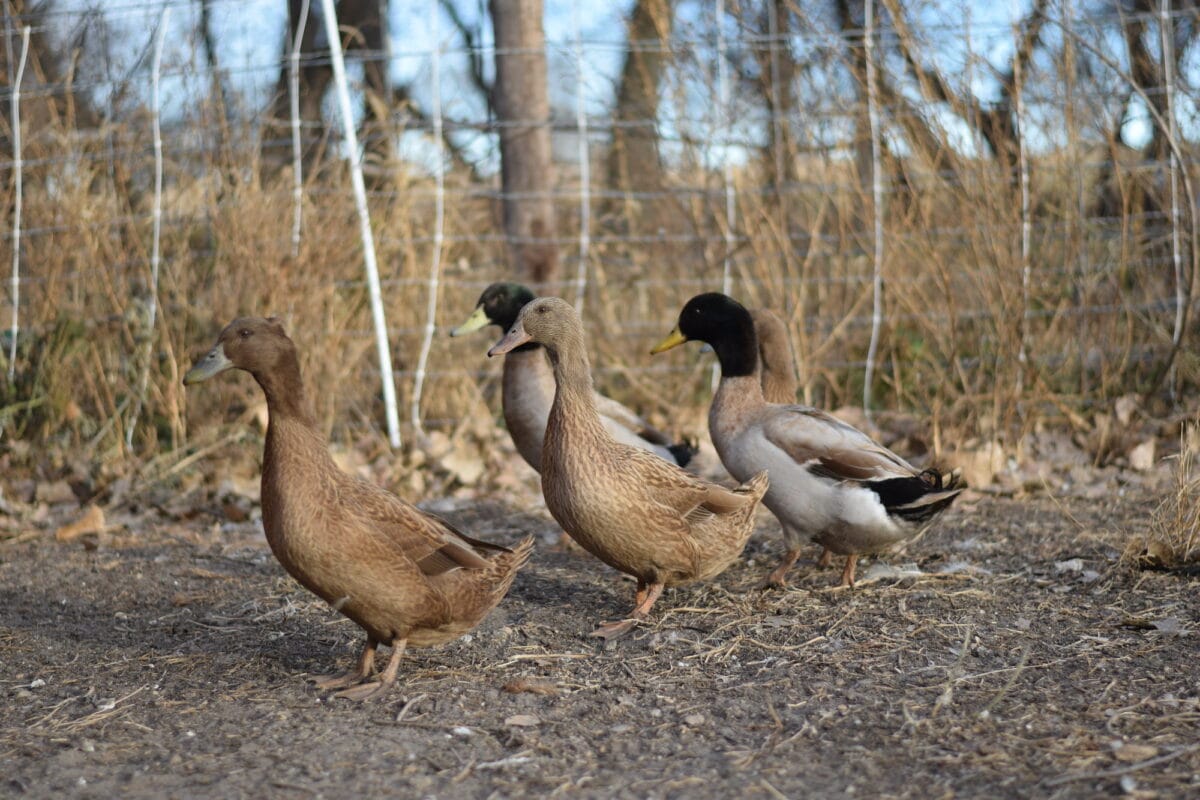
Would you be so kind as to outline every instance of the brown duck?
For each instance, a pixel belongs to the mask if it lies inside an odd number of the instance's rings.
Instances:
[[[729,490],[698,477],[639,448],[617,442],[602,424],[596,406],[582,324],[573,307],[558,298],[546,297],[525,305],[509,333],[488,352],[490,356],[507,353],[531,341],[544,346],[553,366],[556,390],[549,416],[541,461],[542,486],[548,509],[567,533],[594,556],[637,579],[636,605],[627,619],[601,625],[592,634],[606,639],[621,636],[646,617],[665,587],[714,578],[737,559],[753,529],[755,509],[767,488],[766,472],[760,472],[736,490]]]
[[[214,348],[185,375],[184,384],[196,384],[234,367],[251,373],[265,393],[270,415],[262,466],[262,516],[266,537],[274,555],[292,577],[364,629],[368,637],[357,667],[344,675],[319,679],[321,688],[345,688],[337,695],[358,700],[382,694],[394,681],[406,645],[429,646],[449,641],[473,629],[502,599],[531,550],[532,538],[527,538],[513,550],[469,538],[438,518],[422,511],[368,481],[344,473],[335,464],[309,410],[295,346],[277,319],[245,318],[234,320],[222,331]],[[379,680],[369,682],[379,644],[393,647],[390,661]]]

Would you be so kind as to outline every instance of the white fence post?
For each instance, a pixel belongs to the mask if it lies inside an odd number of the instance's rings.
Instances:
[[[1177,139],[1175,112],[1175,81],[1173,31],[1170,0],[1160,0],[1160,36],[1164,75],[1167,129],[1166,134],[1171,145],[1169,153],[1169,172],[1172,262],[1174,268],[1176,299],[1175,317],[1172,339],[1173,346],[1178,347],[1183,337],[1188,301],[1180,238],[1179,175],[1176,143]],[[1174,394],[1176,386],[1177,362],[1172,360],[1169,390]]]
[[[870,420],[872,405],[872,386],[883,316],[882,296],[883,292],[882,267],[884,257],[883,200],[881,172],[881,149],[879,112],[877,101],[877,79],[874,55],[875,17],[873,0],[865,0],[864,44],[866,67],[868,114],[871,144],[873,227],[873,295],[871,332],[864,373],[863,404],[864,412]]]
[[[722,278],[722,293],[729,295],[732,289],[732,253],[735,242],[734,230],[735,220],[735,210],[732,163],[727,152],[731,119],[730,108],[730,89],[728,71],[725,54],[727,45],[725,35],[725,0],[716,0],[717,60],[720,128],[725,134],[719,143],[723,162],[722,178],[724,195],[725,229],[723,238],[724,252]],[[711,386],[715,392],[720,377],[720,364],[714,364],[711,379]]]
[[[20,91],[27,60],[31,29],[26,25],[22,30],[22,45],[16,74],[12,85],[11,108],[14,161],[14,201],[12,247],[11,295],[12,306],[9,357],[7,375],[10,385],[15,379],[15,372],[19,322],[20,276],[20,239],[22,219],[23,181],[23,164],[20,113]]]
[[[582,317],[586,295],[590,241],[590,153],[586,107],[584,69],[584,55],[578,5],[577,1],[573,6],[572,19],[574,30],[574,46],[577,75],[576,108],[580,190],[580,213],[579,254],[575,282],[576,288],[575,309]]]
[[[436,326],[436,315],[444,232],[444,173],[443,128],[440,82],[440,48],[439,4],[433,0],[431,7],[433,42],[431,58],[432,97],[431,101],[432,135],[436,151],[435,168],[435,216],[433,250],[427,287],[426,324],[415,376],[411,408],[411,423],[418,433],[424,433],[421,421],[420,406],[429,355]]]
[[[387,327],[381,293],[373,235],[367,202],[359,149],[346,74],[338,24],[333,0],[322,0],[323,14],[341,115],[355,201],[360,223],[360,230],[364,253],[364,261],[380,367],[389,441],[393,449],[401,446],[396,396]]]
[[[299,64],[301,48],[310,9],[310,0],[303,0],[289,57],[289,94],[293,165],[293,221],[291,241],[293,258],[297,258],[299,254],[302,224],[303,187],[301,125],[299,106]]]
[[[154,195],[152,218],[151,280],[146,319],[145,343],[137,392],[129,425],[126,429],[126,447],[132,448],[135,431],[149,385],[149,375],[153,358],[157,311],[160,264],[160,242],[162,211],[163,157],[161,130],[161,107],[160,86],[162,53],[166,30],[169,18],[170,6],[165,6],[162,12],[154,42],[152,68],[152,128],[155,171]]]

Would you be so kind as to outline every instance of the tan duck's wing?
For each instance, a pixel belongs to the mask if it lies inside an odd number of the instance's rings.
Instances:
[[[365,480],[355,479],[343,492],[343,497],[371,529],[384,537],[405,557],[415,562],[425,576],[433,576],[455,569],[488,569],[491,563],[478,550],[505,551],[509,549],[466,536],[443,519],[423,511]]]
[[[784,452],[799,466],[837,480],[876,481],[899,477],[913,477],[919,472],[902,458],[873,440],[864,433],[827,413],[807,406],[774,406],[761,424],[764,439]]]
[[[707,481],[645,451],[630,447],[624,447],[628,474],[661,504],[671,509],[683,519],[691,521],[693,515],[726,514],[742,509],[754,500],[749,496]]]

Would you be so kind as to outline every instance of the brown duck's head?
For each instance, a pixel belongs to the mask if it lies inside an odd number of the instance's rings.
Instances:
[[[557,297],[544,297],[535,300],[525,305],[512,326],[503,338],[488,351],[489,356],[505,354],[527,343],[531,342],[545,346],[552,350],[565,341],[582,338],[582,323],[577,312],[570,304]]]
[[[278,317],[248,317],[236,319],[224,328],[215,345],[208,353],[197,361],[184,377],[183,384],[190,385],[204,381],[230,369],[241,369],[256,375],[270,374],[283,365],[296,363],[295,343],[288,337]]]

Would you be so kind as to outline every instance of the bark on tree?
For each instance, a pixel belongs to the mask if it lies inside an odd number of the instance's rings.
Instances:
[[[613,117],[612,142],[607,165],[608,185],[621,191],[620,208],[610,208],[609,212],[618,212],[633,225],[633,220],[644,219],[652,226],[656,226],[654,208],[658,203],[646,198],[636,199],[635,194],[660,192],[664,185],[662,167],[658,149],[658,132],[657,123],[660,89],[667,64],[665,46],[671,34],[673,0],[637,0],[631,10],[627,23],[627,50],[618,88]]]
[[[554,185],[546,59],[544,41],[542,0],[489,0],[496,50],[496,75],[493,97],[500,133],[503,204],[503,222],[514,265],[527,279],[535,283],[543,283],[555,279],[558,271],[558,252],[552,240],[556,232],[555,213],[551,192]]]

